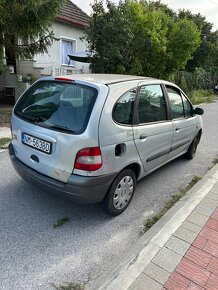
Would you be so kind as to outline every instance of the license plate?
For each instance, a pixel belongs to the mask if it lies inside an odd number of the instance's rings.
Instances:
[[[27,134],[26,133],[22,133],[22,143],[26,145],[36,149],[37,150],[41,151],[47,154],[50,154],[51,152],[51,143],[41,139],[35,137]]]

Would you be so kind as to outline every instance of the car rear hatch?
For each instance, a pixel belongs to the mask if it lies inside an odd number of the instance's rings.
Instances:
[[[106,98],[106,86],[99,86],[89,83],[82,82],[61,78],[54,79],[45,79],[37,82],[26,91],[16,104],[12,120],[12,126],[13,144],[16,157],[25,164],[38,172],[66,183],[74,169],[75,158],[78,152],[83,148],[98,147],[98,125],[94,126],[89,126],[90,120],[94,117],[98,123],[98,117],[101,112],[101,106],[96,106],[97,97],[103,90]],[[100,101],[105,101],[103,97]]]

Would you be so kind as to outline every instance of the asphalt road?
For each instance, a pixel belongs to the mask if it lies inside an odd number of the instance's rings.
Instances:
[[[170,195],[186,185],[196,175],[201,175],[205,174],[212,161],[218,154],[218,102],[202,105],[205,111],[204,117],[204,130],[201,142],[198,148],[195,158],[191,161],[180,158],[170,163],[139,182],[133,199],[128,209],[120,216],[113,218],[106,215],[98,205],[92,206],[80,206],[43,194],[23,181],[15,172],[10,162],[7,152],[0,153],[0,289],[8,290],[35,289],[54,289],[51,284],[61,285],[65,282],[84,282],[91,281],[109,266],[113,261],[117,259],[137,240],[146,217],[159,210]],[[58,228],[54,229],[53,225],[62,217],[69,217],[69,222]]]

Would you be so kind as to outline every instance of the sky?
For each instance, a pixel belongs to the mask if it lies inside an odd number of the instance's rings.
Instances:
[[[170,9],[176,10],[184,8],[184,9],[189,10],[194,14],[200,13],[201,14],[206,17],[206,20],[214,25],[212,30],[217,30],[218,28],[218,0],[162,0],[163,3],[168,5]],[[72,0],[72,2],[73,2],[88,14],[90,14],[91,13],[91,9],[90,5],[95,1],[93,0]],[[117,3],[120,1],[118,0],[113,0],[113,2]]]

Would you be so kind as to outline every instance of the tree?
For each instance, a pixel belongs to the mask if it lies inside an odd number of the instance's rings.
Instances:
[[[206,21],[206,18],[199,13],[197,14],[192,14],[191,11],[182,9],[183,10],[179,10],[178,17],[178,19],[187,19],[192,21],[196,24],[201,35],[201,41],[200,45],[196,51],[193,55],[193,59],[192,57],[188,62],[185,68],[189,71],[194,71],[196,67],[201,67],[206,69],[212,66],[218,66],[217,57],[217,43],[218,39],[217,36],[217,32],[212,32],[213,24],[210,23]]]
[[[95,57],[92,61],[94,72],[118,73],[122,73],[142,75],[147,75],[157,77],[166,77],[176,70],[183,69],[195,50],[196,50],[200,42],[199,32],[196,25],[190,20],[186,19],[178,20],[173,12],[159,1],[153,2],[131,0],[121,1],[116,5],[107,0],[107,9],[104,9],[103,1],[95,1],[90,27],[87,31],[85,37],[89,44],[89,49],[97,52]]]
[[[85,38],[88,42],[90,50],[98,53],[94,58],[92,63],[92,67],[95,72],[104,72],[109,73],[113,71],[116,73],[123,73],[126,71],[126,67],[128,67],[128,60],[130,56],[130,48],[133,37],[130,27],[130,22],[128,18],[126,18],[125,11],[125,5],[127,4],[122,3],[118,6],[108,0],[107,7],[108,11],[106,12],[104,8],[103,1],[96,1],[94,5],[92,6],[93,10],[93,14],[90,21],[90,25],[87,30]]]
[[[168,24],[172,21],[171,17],[159,8],[157,9],[153,7],[149,6],[147,2],[143,3],[139,3],[132,1],[130,1],[127,8],[128,16],[127,16],[130,21],[130,25],[133,36],[134,35],[132,43],[133,50],[132,51],[132,64],[130,69],[128,73],[134,74],[155,76],[156,77],[160,77],[164,74],[166,63],[167,42]]]
[[[192,54],[195,52],[198,47],[200,43],[200,35],[198,30],[195,24],[191,21],[187,19],[181,19],[174,24],[169,34],[168,50],[172,55],[167,64],[167,70],[170,71],[172,66],[176,72],[178,70],[184,69],[186,65],[188,60],[192,58]]]
[[[0,67],[2,63],[3,51],[4,47],[7,52],[15,58],[19,56],[23,58],[30,58],[37,53],[42,53],[47,51],[47,47],[51,44],[54,37],[53,33],[49,29],[63,2],[63,0],[1,0],[0,3]]]

